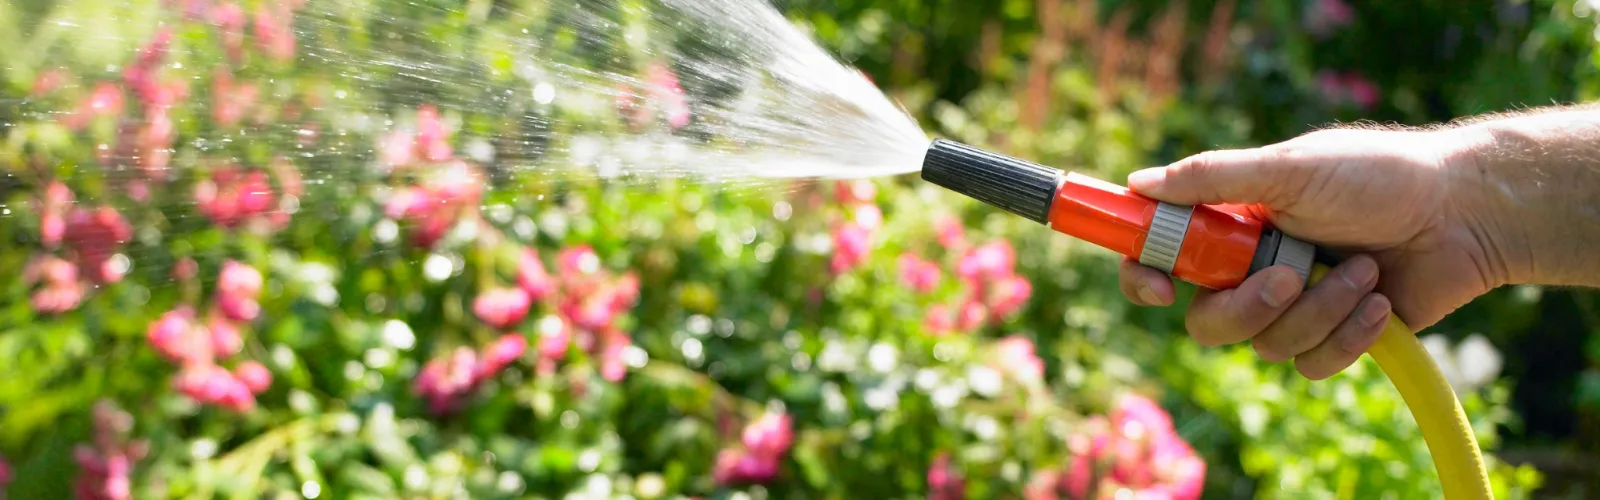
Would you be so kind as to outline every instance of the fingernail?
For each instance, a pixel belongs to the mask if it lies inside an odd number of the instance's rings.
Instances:
[[[1370,298],[1363,303],[1359,316],[1359,319],[1362,325],[1368,327],[1375,327],[1381,322],[1387,319],[1389,312],[1387,301]]]
[[[1367,258],[1358,258],[1348,266],[1342,274],[1343,280],[1353,288],[1363,288],[1374,280],[1378,270],[1376,264],[1371,260]]]
[[[1294,275],[1286,272],[1276,272],[1271,275],[1261,293],[1262,300],[1268,305],[1274,309],[1283,307],[1299,292],[1300,288],[1298,281]]]
[[[1128,186],[1135,191],[1149,191],[1157,188],[1163,183],[1166,176],[1166,169],[1163,167],[1155,167],[1137,171],[1129,175],[1128,180]]]
[[[1154,291],[1148,285],[1141,285],[1138,290],[1137,293],[1141,301],[1142,301],[1147,305],[1158,305],[1162,303]]]

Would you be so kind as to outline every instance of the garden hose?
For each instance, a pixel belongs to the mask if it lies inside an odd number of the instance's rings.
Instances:
[[[1232,289],[1254,273],[1272,266],[1286,266],[1298,271],[1308,288],[1322,279],[1334,263],[1333,257],[1308,243],[1289,236],[1253,218],[1205,205],[1188,206],[1165,203],[1134,193],[1122,186],[989,152],[949,140],[935,140],[925,154],[922,179],[1121,254],[1187,282],[1215,290]],[[1397,389],[1420,428],[1433,460],[1446,500],[1488,499],[1493,497],[1486,468],[1472,428],[1450,384],[1409,327],[1392,313],[1384,331],[1368,352]]]

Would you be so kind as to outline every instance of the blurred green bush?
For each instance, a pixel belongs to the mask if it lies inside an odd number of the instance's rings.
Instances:
[[[1201,350],[1182,338],[1181,309],[1130,309],[1115,291],[1113,256],[910,179],[784,185],[774,189],[542,176],[527,164],[590,139],[602,154],[628,154],[627,143],[608,139],[641,109],[537,97],[535,67],[558,64],[637,75],[654,84],[652,125],[675,131],[684,110],[674,105],[677,75],[611,43],[622,32],[690,52],[700,41],[650,23],[654,2],[254,2],[75,0],[53,4],[9,3],[0,8],[0,37],[19,49],[6,56],[5,151],[0,156],[0,269],[13,276],[0,298],[0,435],[0,481],[14,498],[198,497],[781,497],[1077,498],[1091,480],[1158,487],[1186,499],[1200,458],[1207,498],[1437,497],[1437,478],[1402,401],[1369,361],[1326,383],[1309,383],[1240,349]],[[782,5],[791,17],[875,78],[935,133],[1108,179],[1203,149],[1282,139],[1328,120],[1367,117],[1416,122],[1577,95],[1592,52],[1589,27],[1560,2],[1487,2],[1352,6],[1337,2],[793,2]],[[1509,414],[1505,382],[1463,395],[1484,445],[1495,449]],[[1497,498],[1527,497],[1541,474],[1495,462]],[[1094,442],[1115,435],[1156,452],[1154,457],[1102,456]],[[685,75],[688,106],[714,88]],[[1525,314],[1530,302],[1507,296],[1488,306]],[[615,14],[614,24],[573,22],[595,12]],[[1164,409],[1153,411],[1132,394],[1152,396]]]

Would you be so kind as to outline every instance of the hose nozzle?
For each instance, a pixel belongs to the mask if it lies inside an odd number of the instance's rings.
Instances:
[[[921,176],[924,180],[999,208],[1041,224],[1048,224],[1052,202],[1064,178],[1062,171],[1021,160],[985,151],[945,139],[936,139],[926,153]]]

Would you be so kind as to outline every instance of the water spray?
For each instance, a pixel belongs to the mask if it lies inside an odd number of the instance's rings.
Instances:
[[[1119,185],[990,152],[940,138],[926,150],[922,179],[1131,258],[1196,286],[1219,290],[1233,288],[1258,271],[1281,264],[1297,271],[1308,288],[1320,281],[1338,261],[1332,254],[1268,226],[1260,220],[1207,205],[1176,205],[1148,198]],[[1492,499],[1487,471],[1471,425],[1446,378],[1408,326],[1393,314],[1369,353],[1398,390],[1420,428],[1433,460],[1447,500]]]

